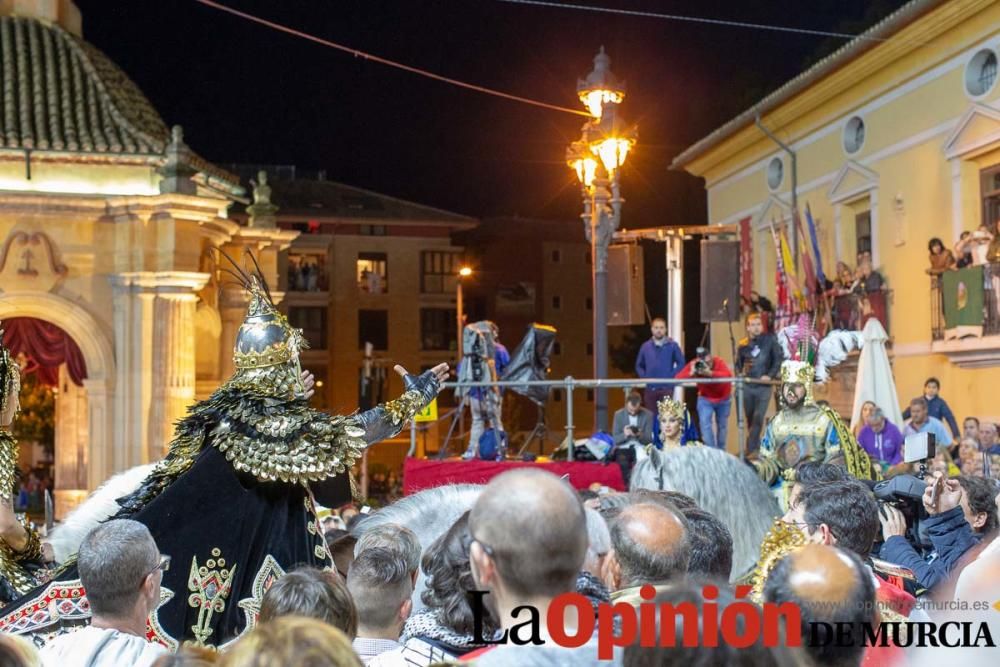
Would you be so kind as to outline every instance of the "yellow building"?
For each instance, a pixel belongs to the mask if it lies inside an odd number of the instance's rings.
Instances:
[[[59,515],[116,471],[161,459],[173,434],[173,425],[194,399],[212,391],[232,371],[232,344],[247,309],[243,289],[221,283],[216,276],[215,247],[240,257],[245,247],[255,249],[271,282],[276,285],[278,254],[299,234],[290,230],[244,227],[227,218],[227,208],[244,194],[236,177],[206,162],[185,145],[180,127],[169,128],[141,92],[113,62],[82,38],[80,13],[71,1],[16,0],[0,3],[0,233],[0,317],[10,334],[16,328],[22,331],[15,355],[25,355],[31,373],[32,331],[45,331],[58,338],[72,363],[47,358],[55,377],[55,443],[54,472],[56,510]],[[56,352],[55,345],[45,343],[33,351]]]
[[[775,255],[768,223],[789,224],[794,185],[800,210],[808,204],[816,221],[825,270],[831,276],[838,260],[855,267],[858,253],[868,249],[891,290],[888,311],[892,358],[901,401],[920,395],[926,377],[940,377],[943,393],[959,420],[968,414],[996,420],[1000,413],[990,391],[1000,383],[1000,326],[988,316],[982,337],[947,340],[931,327],[938,303],[932,301],[927,241],[937,236],[951,249],[962,232],[997,220],[1000,183],[1000,87],[996,86],[1000,35],[1000,2],[989,0],[914,0],[683,152],[671,165],[705,179],[710,225],[751,220],[754,289],[774,298]],[[765,134],[764,127],[794,153],[795,160]],[[717,353],[726,355],[723,335],[715,336]]]

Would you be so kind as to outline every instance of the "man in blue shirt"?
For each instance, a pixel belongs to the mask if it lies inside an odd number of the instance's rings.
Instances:
[[[961,434],[953,413],[944,399],[939,396],[940,388],[940,383],[937,378],[932,377],[925,380],[924,391],[924,397],[927,403],[929,416],[947,423],[953,437],[958,438]],[[904,419],[909,419],[911,416],[909,407],[901,414]]]
[[[666,321],[660,317],[653,319],[651,326],[652,337],[641,345],[635,364],[636,373],[639,378],[674,378],[677,373],[685,364],[682,351],[677,343],[666,335]],[[643,392],[644,407],[656,415],[658,401],[665,396],[672,395],[673,391],[672,385],[648,385]]]
[[[952,443],[952,438],[942,421],[928,414],[928,401],[923,397],[918,397],[911,400],[909,408],[907,412],[911,415],[910,420],[905,426],[902,433],[904,437],[919,433],[932,433],[935,437],[937,448],[949,448]]]
[[[502,398],[501,391],[495,387],[472,387],[468,392],[472,422],[468,447],[462,458],[466,460],[474,458],[478,455],[480,440],[485,430],[486,423],[488,420],[498,438],[504,433],[504,429],[501,418],[502,412]],[[494,366],[495,373],[491,376],[498,379],[510,361],[510,355],[506,348],[499,341],[499,327],[493,323],[491,327],[495,343]],[[505,456],[505,452],[498,439],[498,448],[497,459],[502,460]],[[492,379],[484,376],[484,380]]]

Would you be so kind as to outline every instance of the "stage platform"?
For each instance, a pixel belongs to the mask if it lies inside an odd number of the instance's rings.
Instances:
[[[608,465],[592,462],[576,462],[556,461],[534,462],[511,461],[499,462],[477,460],[445,459],[447,460],[406,458],[403,467],[403,494],[408,495],[429,488],[456,483],[486,483],[493,477],[505,471],[527,466],[540,468],[559,476],[569,474],[568,480],[576,489],[585,489],[595,482],[621,492],[625,489],[620,467],[614,463]]]

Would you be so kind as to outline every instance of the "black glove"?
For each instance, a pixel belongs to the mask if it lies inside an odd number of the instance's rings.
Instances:
[[[404,375],[404,391],[417,390],[423,398],[423,405],[427,405],[431,403],[440,391],[440,384],[435,374],[430,370],[428,370],[418,376],[411,374]]]

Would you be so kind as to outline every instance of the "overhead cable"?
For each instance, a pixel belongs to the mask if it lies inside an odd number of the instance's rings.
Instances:
[[[590,114],[584,111],[560,106],[469,83],[385,58],[341,44],[235,9],[211,0],[193,0],[200,4],[244,19],[265,26],[274,30],[288,34],[374,62],[469,90],[546,109],[582,116],[590,118]]]
[[[827,31],[759,23],[671,14],[647,11],[602,7],[598,6],[559,2],[548,0],[496,0],[504,3],[538,6],[552,8],[567,9],[642,17],[712,25],[790,33],[839,38],[850,40],[859,39],[882,42],[888,39],[831,31]]]

